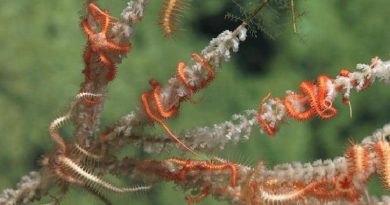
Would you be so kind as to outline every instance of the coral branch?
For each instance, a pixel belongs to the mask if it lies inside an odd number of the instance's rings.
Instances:
[[[179,186],[186,190],[191,190],[203,198],[208,195],[227,200],[235,204],[245,204],[249,201],[253,204],[287,204],[302,201],[309,201],[313,202],[327,201],[333,203],[353,204],[357,202],[364,205],[368,199],[363,197],[367,181],[377,171],[383,178],[385,184],[388,180],[387,168],[382,165],[389,145],[387,139],[390,134],[390,123],[363,140],[361,144],[352,145],[348,150],[345,156],[337,157],[333,160],[318,161],[303,164],[295,162],[290,164],[275,165],[273,169],[267,169],[262,163],[255,168],[220,160],[220,165],[214,164],[210,167],[205,166],[214,162],[191,160],[170,159],[161,161],[153,160],[138,161],[133,159],[125,159],[120,163],[123,169],[131,167],[128,171],[136,178],[140,177],[152,181],[166,180],[175,182]],[[357,150],[363,149],[368,153],[363,155],[369,159],[362,165],[351,165],[351,158],[359,161],[360,156],[352,157],[352,150]],[[227,164],[235,167],[234,172],[228,173]],[[357,167],[364,167],[364,173],[356,172]],[[226,183],[225,176],[237,182]],[[190,198],[187,195],[186,199],[196,199],[198,197]],[[132,166],[122,166],[125,164],[132,164]],[[214,169],[215,165],[219,168]]]
[[[344,101],[349,98],[350,89],[354,88],[359,91],[366,87],[377,79],[386,83],[390,83],[390,61],[382,61],[377,59],[375,64],[371,65],[357,64],[360,71],[352,72],[347,72],[349,77],[345,77],[346,73],[343,70],[336,79],[331,79],[323,75],[318,78],[318,85],[319,89],[313,87],[307,90],[310,95],[306,96],[288,91],[288,95],[285,99],[265,97],[259,106],[259,112],[252,110],[248,110],[241,114],[233,115],[232,121],[216,124],[212,127],[205,127],[197,128],[183,132],[178,135],[179,140],[193,149],[213,149],[217,147],[223,149],[226,144],[231,141],[235,144],[244,139],[248,139],[251,134],[254,124],[257,121],[265,133],[271,135],[275,134],[281,124],[286,123],[292,118],[287,110],[288,106],[299,114],[294,116],[303,119],[311,117],[316,113],[325,118],[334,116],[338,110],[332,107],[332,103],[340,92],[344,97]],[[143,140],[145,151],[159,152],[163,146],[161,144],[170,143],[169,137],[163,135],[150,137],[134,132],[135,128],[144,125],[141,112],[132,112],[125,116],[115,125],[105,132],[104,138],[107,143],[119,148],[127,142],[138,144]],[[308,106],[308,111],[300,111],[303,106]],[[355,87],[346,85],[354,82]],[[163,103],[165,101],[170,98],[162,98]]]
[[[244,165],[214,156],[201,156],[200,151],[208,151],[218,148],[223,150],[228,143],[236,144],[240,141],[249,139],[254,126],[258,124],[267,135],[275,135],[282,124],[294,119],[299,120],[309,120],[315,117],[330,119],[336,116],[338,111],[333,105],[338,95],[342,95],[342,103],[350,105],[350,94],[353,89],[359,92],[369,87],[377,80],[390,84],[390,61],[383,61],[377,57],[373,58],[370,65],[358,64],[357,71],[341,70],[337,76],[333,78],[323,74],[318,76],[315,82],[303,81],[299,86],[299,92],[287,91],[285,98],[272,98],[270,93],[261,100],[257,110],[247,110],[240,114],[233,115],[232,119],[209,127],[198,127],[177,134],[171,130],[166,121],[177,116],[182,102],[192,101],[195,94],[209,85],[218,76],[217,72],[224,62],[230,60],[232,52],[238,52],[240,43],[246,40],[248,28],[253,26],[259,12],[272,1],[263,0],[252,7],[253,12],[241,11],[244,17],[241,24],[233,31],[226,30],[210,41],[208,45],[199,53],[192,52],[187,62],[179,62],[176,66],[176,71],[164,85],[150,79],[151,89],[142,93],[139,107],[102,132],[98,138],[100,121],[109,82],[115,79],[117,66],[131,49],[130,37],[134,34],[134,26],[143,18],[146,0],[130,0],[119,18],[113,17],[109,11],[99,7],[95,0],[88,0],[84,6],[80,26],[86,38],[86,45],[83,53],[84,71],[84,81],[65,114],[53,120],[49,126],[49,137],[55,147],[40,160],[41,172],[31,172],[21,178],[15,189],[7,189],[0,193],[0,205],[27,204],[48,195],[51,188],[58,184],[60,189],[59,196],[54,196],[54,204],[58,204],[63,196],[74,186],[87,190],[106,204],[112,204],[100,191],[104,190],[114,192],[125,193],[149,190],[152,186],[119,187],[103,179],[104,174],[111,174],[118,177],[130,177],[137,180],[143,180],[150,184],[160,183],[164,181],[174,183],[176,187],[191,192],[183,197],[190,204],[195,204],[210,196],[235,204],[276,204],[280,205],[295,204],[390,204],[390,198],[385,196],[382,201],[368,195],[367,185],[375,175],[379,175],[387,190],[390,191],[390,123],[366,138],[360,143],[351,143],[343,155],[330,159],[305,163],[295,162],[266,166],[263,161],[258,162],[256,167]],[[180,157],[173,157],[162,159],[140,159],[127,156],[120,160],[116,151],[127,144],[143,145],[144,151],[160,153],[166,145],[176,148],[182,148],[201,158],[195,159]],[[185,1],[165,1],[162,24],[167,36],[172,36],[175,31],[175,21]],[[154,123],[161,125],[167,134],[150,136],[144,133],[145,127]],[[75,128],[72,136],[68,139],[62,136],[60,128],[67,122],[71,122]],[[290,0],[293,29],[296,33],[295,1]],[[239,3],[233,2],[243,10]]]
[[[384,62],[377,57],[374,57],[371,65],[359,64],[357,66],[358,71],[352,72],[345,70],[341,70],[339,75],[332,79],[324,75],[320,75],[317,80],[317,84],[305,81],[299,86],[303,93],[299,94],[291,91],[287,91],[287,96],[283,99],[278,98],[268,99],[260,103],[259,115],[258,117],[260,126],[266,134],[273,135],[279,129],[280,125],[288,121],[292,118],[299,120],[308,120],[312,118],[316,115],[323,119],[328,119],[333,117],[337,114],[337,110],[332,105],[336,98],[339,94],[343,95],[343,103],[349,103],[349,98],[351,90],[354,89],[359,92],[370,86],[377,79],[386,83],[390,83],[390,61],[386,61]]]
[[[231,58],[230,51],[237,52],[239,47],[239,42],[246,40],[246,32],[247,30],[244,25],[240,25],[233,32],[229,31],[224,31],[215,38],[211,40],[208,46],[202,50],[201,55],[193,54],[193,58],[184,69],[184,63],[178,63],[179,70],[178,74],[171,78],[166,86],[161,86],[160,91],[161,106],[168,110],[179,106],[183,99],[190,99],[194,92],[206,86],[215,76],[213,68],[220,68],[222,61],[227,61]],[[104,132],[104,143],[108,144],[113,143],[109,141],[121,140],[122,133],[126,133],[127,136],[134,134],[133,129],[138,127],[138,128],[146,125],[149,119],[147,114],[141,111],[137,111],[129,114],[123,117],[114,125]]]
[[[85,67],[84,72],[86,76],[86,80],[83,85],[81,90],[84,92],[91,92],[105,95],[108,81],[112,80],[116,73],[115,65],[121,62],[125,55],[125,51],[129,50],[129,38],[134,34],[133,26],[142,19],[144,10],[146,4],[144,0],[135,0],[129,2],[126,8],[122,11],[121,16],[116,22],[112,22],[112,19],[108,12],[102,10],[93,3],[88,4],[89,14],[95,19],[95,23],[100,24],[102,26],[100,33],[95,33],[97,24],[92,27],[89,19],[85,19],[81,22],[88,37],[88,44],[84,54]],[[104,101],[104,97],[101,97],[97,102],[81,104],[78,107],[78,115],[75,119],[76,128],[74,132],[74,137],[78,142],[82,142],[83,146],[89,147],[93,144],[94,138],[100,123],[100,114],[103,109]]]
[[[53,183],[49,182],[50,177],[46,176],[42,177],[41,173],[33,171],[28,174],[22,177],[20,181],[17,185],[16,189],[7,189],[3,190],[0,194],[0,205],[14,205],[16,204],[21,205],[28,204],[33,201],[38,200],[47,193],[48,189],[49,189]]]

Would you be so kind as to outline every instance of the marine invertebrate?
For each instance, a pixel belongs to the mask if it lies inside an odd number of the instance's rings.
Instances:
[[[94,194],[106,204],[110,204],[109,198],[101,194],[102,190],[123,193],[146,190],[150,186],[121,187],[102,178],[110,174],[122,179],[129,178],[145,181],[149,184],[157,184],[170,180],[176,187],[191,192],[182,194],[189,204],[197,203],[207,197],[211,197],[234,204],[246,204],[343,203],[347,204],[360,203],[381,204],[372,197],[365,197],[364,193],[368,183],[376,173],[383,177],[384,184],[388,187],[388,125],[368,137],[361,142],[350,145],[344,155],[331,159],[303,163],[295,162],[271,165],[261,159],[255,167],[216,157],[208,157],[197,159],[171,151],[179,147],[198,155],[204,152],[209,155],[216,149],[227,149],[229,144],[235,144],[250,138],[252,130],[258,124],[270,135],[275,135],[280,125],[292,119],[307,120],[317,116],[323,119],[333,118],[336,114],[336,109],[333,103],[338,93],[342,95],[344,103],[349,103],[349,93],[351,89],[363,90],[373,84],[375,79],[389,82],[390,62],[374,58],[371,65],[357,65],[362,71],[354,72],[342,69],[337,77],[332,78],[322,74],[313,82],[305,80],[299,86],[300,91],[296,93],[288,90],[286,98],[271,98],[270,94],[263,98],[259,105],[259,111],[252,109],[239,114],[234,114],[231,120],[209,126],[199,127],[175,133],[167,126],[166,120],[186,114],[178,110],[186,100],[192,100],[193,95],[205,88],[216,78],[216,69],[221,68],[223,62],[228,61],[246,39],[247,29],[253,15],[248,15],[238,27],[231,31],[223,31],[198,53],[193,53],[187,62],[179,62],[166,83],[160,83],[154,80],[150,81],[151,89],[142,93],[138,108],[122,117],[116,122],[101,130],[100,121],[107,91],[107,85],[114,76],[116,66],[123,57],[135,24],[141,21],[145,4],[144,0],[132,0],[117,19],[111,16],[108,11],[99,8],[94,1],[87,1],[87,14],[82,16],[83,31],[89,32],[87,49],[84,53],[85,73],[85,81],[64,114],[49,124],[49,136],[54,145],[41,162],[42,168],[39,173],[33,172],[23,178],[15,190],[6,190],[0,194],[0,204],[19,204],[41,199],[55,185],[60,185],[60,195],[55,197],[55,202],[59,202],[67,190],[80,187]],[[153,123],[159,123],[167,133],[151,135],[145,127]],[[159,156],[145,154],[141,157],[127,153],[128,143],[133,148],[142,151],[159,153]],[[74,126],[73,132],[61,132],[65,122]],[[269,2],[266,0],[261,3],[256,3],[255,12],[260,10]],[[285,153],[279,144],[274,149],[276,153]],[[231,85],[221,77],[223,85]],[[121,46],[110,50],[109,46]],[[155,75],[155,66],[151,74]],[[387,203],[387,199],[383,198],[383,203]],[[217,102],[218,106],[225,102]],[[125,153],[117,154],[125,149]],[[218,75],[225,71],[218,71]]]
[[[183,8],[186,4],[185,1],[187,0],[164,0],[162,7],[160,16],[159,23],[163,32],[166,37],[170,37],[174,36],[177,30],[178,24],[179,23],[178,18],[183,12]]]
[[[93,80],[95,77],[92,69],[90,65],[93,61],[97,60],[98,62],[102,63],[105,68],[107,68],[106,75],[106,80],[111,81],[115,78],[116,70],[114,62],[110,58],[107,52],[107,50],[112,52],[127,53],[131,47],[131,44],[125,45],[121,45],[117,43],[110,39],[108,34],[110,26],[113,24],[112,19],[113,19],[108,12],[100,9],[94,2],[89,2],[88,7],[89,15],[93,18],[85,18],[81,21],[81,25],[87,37],[88,43],[84,51],[83,58],[84,56],[84,62],[86,66],[84,73],[87,80]],[[95,31],[96,27],[100,27],[100,31]],[[94,20],[93,24],[89,23]]]

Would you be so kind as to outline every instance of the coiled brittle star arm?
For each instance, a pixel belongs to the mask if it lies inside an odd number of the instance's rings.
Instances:
[[[364,197],[366,184],[377,172],[383,179],[383,183],[388,187],[389,177],[388,167],[390,156],[390,124],[374,132],[371,136],[366,137],[361,143],[351,145],[344,155],[330,160],[319,160],[309,163],[302,163],[296,162],[276,165],[270,169],[261,163],[255,168],[219,159],[210,167],[206,166],[209,162],[190,160],[171,159],[163,160],[140,160],[136,161],[127,159],[118,163],[124,165],[128,161],[136,166],[130,170],[133,177],[139,177],[153,181],[160,179],[171,181],[185,190],[192,190],[192,194],[199,194],[200,199],[209,195],[228,201],[234,204],[276,204],[286,204],[302,202],[310,202],[310,204],[316,204],[324,200],[331,202],[347,204],[354,204],[358,203],[365,204],[369,201],[381,204],[375,197]],[[235,166],[234,172],[227,168],[227,163]],[[196,198],[185,196],[190,203]],[[225,177],[236,182],[230,182]]]
[[[260,107],[258,117],[259,124],[263,129],[265,133],[272,136],[276,133],[280,126],[282,124],[292,118],[299,120],[308,120],[317,115],[319,117],[323,119],[329,119],[333,117],[337,114],[337,110],[332,105],[336,98],[339,94],[343,95],[342,99],[345,104],[349,103],[349,98],[351,90],[354,89],[359,92],[367,88],[377,80],[381,81],[387,84],[390,83],[390,61],[383,61],[376,56],[372,61],[371,65],[358,64],[357,67],[358,70],[353,72],[344,69],[333,79],[321,74],[317,80],[317,84],[306,81],[302,82],[299,86],[303,93],[301,94],[290,91],[287,91],[287,95],[284,99],[276,98],[268,98],[260,103]]]

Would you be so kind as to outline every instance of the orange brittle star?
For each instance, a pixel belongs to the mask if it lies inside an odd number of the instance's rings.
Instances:
[[[115,78],[116,70],[114,62],[109,58],[108,51],[123,53],[128,52],[131,47],[131,44],[125,45],[121,45],[109,39],[108,35],[112,17],[109,15],[108,11],[104,11],[99,8],[95,3],[91,2],[88,5],[88,10],[90,15],[95,23],[98,24],[101,30],[97,32],[91,25],[88,18],[84,18],[81,22],[81,26],[86,34],[88,40],[88,44],[84,52],[84,61],[87,68],[83,71],[85,75],[87,80],[93,80],[90,62],[93,58],[93,54],[97,55],[97,60],[101,62],[108,70],[106,76],[106,81],[111,81]]]
[[[145,111],[147,115],[150,119],[151,121],[159,123],[171,137],[172,139],[178,143],[186,150],[194,154],[194,155],[198,155],[195,151],[190,148],[177,138],[177,136],[172,132],[168,126],[163,120],[171,117],[176,113],[178,108],[174,107],[167,110],[163,107],[160,97],[160,86],[158,82],[154,80],[150,80],[150,85],[152,86],[153,90],[148,92],[143,93],[141,96],[141,102]],[[157,113],[155,113],[152,109],[151,102],[149,101],[153,101],[156,108]]]
[[[320,117],[322,119],[329,119],[335,117],[338,111],[333,105],[333,103],[338,95],[342,93],[342,102],[349,105],[350,111],[350,116],[352,116],[352,111],[351,104],[349,99],[351,90],[354,89],[359,92],[369,87],[374,81],[377,76],[381,76],[381,68],[383,63],[378,57],[374,57],[370,65],[365,65],[359,64],[357,67],[360,71],[351,72],[346,69],[342,69],[336,77],[332,78],[325,75],[319,75],[317,78],[317,82],[304,81],[298,86],[303,93],[296,93],[292,91],[287,91],[287,96],[281,99],[277,98],[269,99],[271,95],[268,95],[261,101],[257,118],[260,126],[266,134],[273,136],[278,130],[281,124],[286,122],[289,118],[293,118],[297,120],[308,120],[316,116]]]
[[[176,77],[183,85],[188,91],[188,96],[184,96],[179,99],[178,105],[173,105],[171,108],[167,109],[164,107],[164,103],[161,97],[161,87],[159,83],[153,79],[149,82],[152,87],[151,91],[144,92],[141,96],[141,101],[144,110],[147,115],[152,122],[156,122],[160,124],[165,130],[173,140],[180,144],[184,149],[198,156],[198,154],[178,139],[178,137],[172,132],[164,121],[166,119],[173,117],[177,112],[179,108],[181,102],[186,99],[192,100],[192,95],[201,89],[207,86],[209,82],[215,78],[215,72],[213,68],[207,60],[202,56],[193,52],[191,56],[194,61],[200,64],[207,72],[206,77],[197,84],[190,84],[191,79],[186,74],[184,69],[188,66],[182,62],[178,63],[177,68],[177,72]]]

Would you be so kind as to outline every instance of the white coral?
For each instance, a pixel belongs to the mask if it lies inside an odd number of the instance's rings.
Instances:
[[[20,205],[27,204],[33,200],[34,198],[38,198],[39,193],[40,194],[38,189],[41,184],[41,175],[37,172],[33,172],[35,171],[29,173],[29,174],[22,177],[20,182],[17,185],[16,189],[6,189],[1,193],[0,194],[0,204],[3,205],[13,205],[18,204]]]

